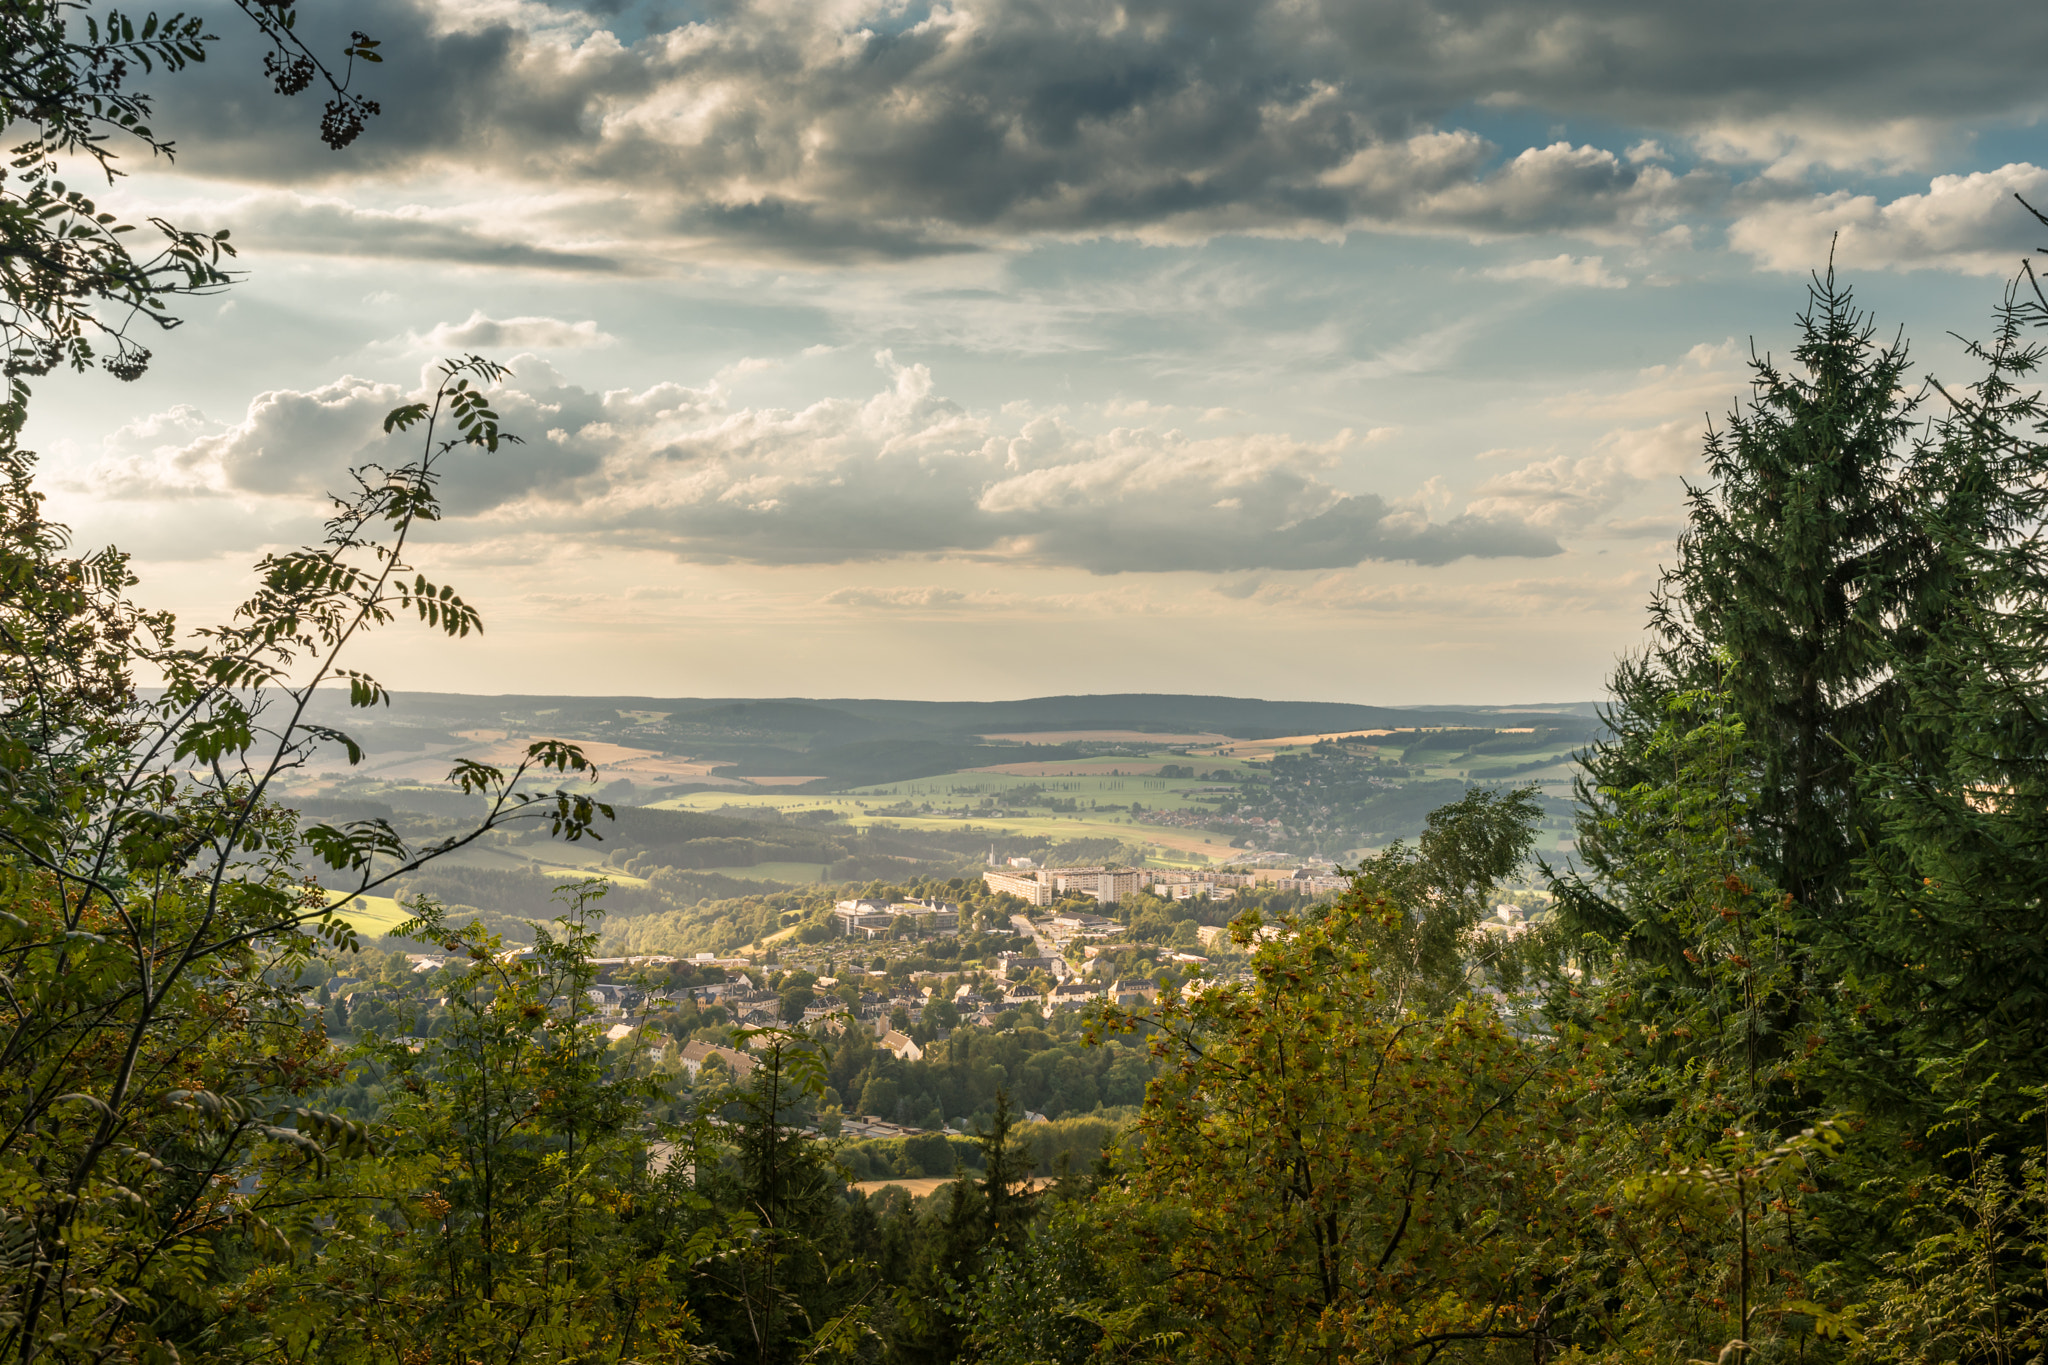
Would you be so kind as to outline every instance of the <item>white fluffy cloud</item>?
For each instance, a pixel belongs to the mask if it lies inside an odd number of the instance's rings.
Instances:
[[[2017,194],[2041,207],[2048,198],[2048,170],[2025,162],[2008,164],[1994,171],[1935,177],[1926,192],[1904,195],[1886,202],[1847,191],[1765,205],[1740,216],[1729,228],[1729,243],[1767,268],[1805,272],[1827,258],[1831,242],[1838,265],[1906,271],[1936,269],[1983,275],[2008,275],[2047,231],[2014,199]]]
[[[550,317],[532,315],[493,320],[478,309],[462,323],[442,323],[416,338],[416,346],[439,352],[462,350],[575,349],[610,345],[616,339],[600,331],[594,320],[570,322]]]
[[[1559,285],[1598,288],[1626,288],[1629,282],[1625,277],[1617,276],[1606,270],[1603,256],[1574,257],[1567,253],[1550,258],[1520,262],[1504,266],[1490,268],[1483,272],[1487,277],[1506,280],[1529,280]]]
[[[1668,518],[1619,523],[1610,519],[1611,514],[1639,492],[1689,471],[1698,460],[1703,423],[1698,419],[1674,419],[1652,427],[1619,429],[1601,437],[1586,456],[1556,455],[1484,481],[1467,511],[1472,515],[1514,519],[1558,535],[1593,533],[1611,537],[1661,535],[1668,527]]]
[[[1579,421],[1621,422],[1573,452],[1513,449],[1484,452],[1484,459],[1523,457],[1523,464],[1481,482],[1466,509],[1468,515],[1513,519],[1561,537],[1593,536],[1610,539],[1666,538],[1677,530],[1676,479],[1697,472],[1709,418],[1738,402],[1745,383],[1743,347],[1732,340],[1694,346],[1676,363],[1643,368],[1632,383],[1614,391],[1564,393],[1545,405],[1551,417]]]
[[[1439,564],[1463,558],[1557,554],[1556,541],[1503,506],[1436,521],[1423,511],[1333,486],[1325,476],[1352,434],[1317,445],[1277,435],[1191,437],[1174,428],[1127,425],[1090,433],[1049,415],[1012,420],[966,410],[937,394],[930,371],[881,353],[889,384],[866,400],[824,399],[799,409],[730,408],[719,390],[668,385],[595,394],[568,384],[531,356],[514,363],[520,378],[493,399],[508,428],[530,438],[493,456],[462,448],[452,459],[442,487],[453,518],[442,531],[474,542],[539,538],[659,550],[688,561],[801,564],[947,555],[1100,572],[1332,568],[1376,560]],[[102,498],[300,499],[340,485],[350,463],[392,457],[378,420],[406,396],[397,386],[346,378],[310,391],[260,394],[237,424],[209,424],[187,410],[152,419],[114,441],[92,480]],[[254,515],[249,533],[260,538],[268,518]]]
[[[1746,387],[1746,347],[1732,338],[1716,343],[1696,343],[1675,363],[1646,367],[1637,373],[1636,382],[1617,390],[1574,390],[1554,397],[1544,407],[1554,417],[1630,422],[1725,411]]]
[[[1943,119],[1923,117],[1844,120],[1823,116],[1761,120],[1749,118],[1716,122],[1694,134],[1692,144],[1707,159],[1738,164],[1761,164],[1773,179],[1797,179],[1815,167],[1900,173],[1933,165],[1960,140]]]

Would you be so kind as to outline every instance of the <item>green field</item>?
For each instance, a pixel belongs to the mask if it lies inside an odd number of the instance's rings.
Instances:
[[[791,885],[812,885],[820,882],[826,865],[811,863],[768,862],[744,867],[721,867],[692,870],[693,875],[715,875],[747,880],[776,882]]]
[[[958,803],[993,796],[999,800],[1018,787],[1036,787],[1050,796],[1074,799],[1084,804],[1093,798],[1124,806],[1135,799],[1148,807],[1178,809],[1190,805],[1191,790],[1215,784],[1198,780],[1157,778],[1116,772],[1120,769],[1171,763],[1190,766],[1201,772],[1251,767],[1242,760],[1194,758],[1163,751],[1150,754],[1058,763],[1057,767],[1100,769],[1094,774],[1046,776],[967,771],[859,788],[836,794],[763,792],[698,791],[655,804],[657,808],[714,811],[724,806],[764,806],[792,813],[805,810],[831,809],[857,821],[861,815],[904,802]]]
[[[1034,786],[1048,796],[1078,801],[1084,809],[1091,799],[1124,806],[1135,800],[1150,808],[1179,809],[1198,804],[1191,797],[1198,788],[1212,788],[1217,784],[1199,779],[1167,779],[1116,771],[1133,767],[1172,763],[1193,767],[1197,772],[1240,771],[1251,765],[1238,760],[1194,759],[1168,752],[1054,765],[1070,772],[1044,776],[968,771],[856,789],[848,795],[868,803],[870,809],[906,801],[939,803],[972,802],[991,796],[1001,802],[1012,789]],[[1072,769],[1097,768],[1099,772],[1074,776]]]
[[[1201,831],[1166,829],[1131,823],[1129,817],[1039,814],[999,817],[972,815],[965,818],[877,813],[882,808],[910,798],[908,789],[917,788],[920,802],[994,781],[1017,783],[1040,781],[1156,783],[1158,778],[1036,779],[968,772],[921,780],[843,796],[807,794],[697,792],[659,803],[658,809],[714,810],[724,805],[766,806],[790,812],[823,808],[838,810],[855,829],[877,822],[905,829],[958,830],[965,824],[1022,837],[1040,836],[1056,841],[1103,838],[1160,845],[1159,862],[1188,861],[1192,852],[1224,861],[1230,854],[1228,839]],[[708,869],[732,877],[806,884],[818,881],[818,865],[770,863],[748,868]],[[1160,799],[1166,793],[1129,786],[1123,794],[1149,806],[1168,807],[1187,803]],[[1183,787],[1201,784],[1178,782]]]
[[[1001,834],[1053,840],[1112,839],[1147,846],[1152,863],[1228,862],[1234,855],[1227,835],[1134,822],[1129,815],[1091,812],[1090,800],[1121,807],[1134,801],[1151,810],[1202,809],[1195,793],[1218,784],[1200,779],[1165,779],[1129,773],[1129,768],[1169,763],[1187,765],[1199,773],[1260,767],[1276,753],[1299,751],[1302,745],[1262,752],[1256,759],[1191,756],[1165,751],[1054,763],[1063,770],[1099,769],[1090,774],[1047,776],[967,771],[859,788],[840,793],[698,791],[659,803],[660,808],[715,811],[721,807],[769,807],[789,814],[826,808],[840,814],[854,829],[878,822],[909,830],[958,830],[966,823]],[[1561,746],[1552,757],[1542,751],[1501,756],[1481,755],[1410,766],[1414,779],[1461,778],[1554,783],[1569,776],[1571,749]],[[1075,800],[1081,808],[1075,813],[986,814],[974,809],[984,798],[1005,804],[1009,791],[1034,786],[1046,796]],[[757,867],[712,869],[727,876],[805,884],[818,880],[815,866],[764,864]],[[1539,840],[1545,851],[1553,851],[1559,835],[1545,830]],[[933,814],[902,811],[905,805],[936,807]],[[1547,756],[1554,759],[1543,767],[1513,771]],[[1351,860],[1369,850],[1351,849],[1338,856]],[[1389,745],[1388,756],[1398,756],[1401,746]]]

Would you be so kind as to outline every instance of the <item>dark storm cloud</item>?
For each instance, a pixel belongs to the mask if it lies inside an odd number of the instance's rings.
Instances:
[[[1712,156],[1792,164],[1910,164],[1943,137],[1947,120],[2024,112],[2039,104],[2036,55],[2048,41],[2048,6],[1955,5],[1932,25],[1922,5],[1656,5],[1595,0],[1346,3],[1291,0],[1139,0],[1125,5],[969,0],[891,20],[895,7],[733,0],[701,20],[624,43],[586,26],[535,27],[374,0],[356,21],[384,36],[390,61],[371,82],[386,111],[355,149],[329,155],[242,71],[174,87],[195,170],[281,182],[454,167],[588,196],[581,224],[637,235],[738,240],[797,255],[899,255],[1036,233],[1335,232],[1358,226],[1487,234],[1638,229],[1718,198],[1724,179],[1561,139],[1525,150],[1441,126],[1478,106],[1519,107],[1692,139]]]
[[[1325,477],[1351,436],[1317,447],[1282,436],[1187,437],[1173,429],[1128,426],[1091,434],[1046,416],[1006,425],[935,395],[929,371],[882,354],[889,385],[865,401],[823,400],[798,410],[727,407],[718,391],[666,385],[596,394],[568,384],[529,356],[493,405],[527,442],[488,456],[465,449],[450,461],[442,486],[451,516],[437,535],[652,548],[691,562],[790,565],[944,556],[1077,568],[1096,573],[1339,568],[1371,560],[1440,564],[1467,557],[1540,557],[1561,552],[1555,537],[1532,522],[1533,505],[1433,520],[1426,512],[1335,487]],[[183,409],[127,430],[94,475],[100,497],[133,501],[300,496],[339,486],[349,463],[395,456],[377,421],[405,396],[397,387],[348,378],[315,390],[265,392],[233,427],[210,427]],[[273,533],[260,513],[248,525],[252,545]],[[554,320],[518,319],[531,329]]]

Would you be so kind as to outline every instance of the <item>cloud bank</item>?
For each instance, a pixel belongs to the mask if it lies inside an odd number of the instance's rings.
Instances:
[[[317,160],[269,98],[226,76],[176,87],[172,112],[200,173],[275,184],[451,175],[519,187],[542,200],[461,234],[445,223],[357,224],[317,196],[272,208],[273,224],[340,242],[374,226],[418,252],[517,253],[521,239],[588,241],[554,251],[560,269],[602,269],[630,258],[597,239],[836,259],[910,256],[1042,236],[1120,233],[1165,241],[1244,231],[1328,235],[1358,228],[1496,236],[1549,232],[1632,237],[1724,195],[1723,164],[1793,178],[1814,166],[1892,170],[1929,165],[1957,143],[1961,120],[2039,111],[2035,53],[2048,43],[2048,13],[2031,6],[1960,6],[1930,29],[1922,9],[1894,1],[1856,6],[1645,6],[1620,0],[1135,0],[1119,6],[976,0],[904,5],[893,0],[730,0],[627,41],[601,16],[529,5],[473,6],[446,0],[369,0],[359,21],[386,36],[385,114],[346,159]],[[1490,111],[1528,110],[1654,132],[1625,154],[1561,137],[1523,148],[1456,126]],[[1674,171],[1663,143],[1689,149],[1700,166]]]
[[[1314,445],[1280,435],[1190,437],[1174,427],[1126,426],[1090,433],[1049,415],[1013,421],[965,410],[937,393],[929,369],[881,353],[887,386],[864,400],[824,399],[800,409],[730,408],[719,389],[666,385],[596,394],[569,384],[530,355],[515,363],[519,378],[493,399],[508,428],[529,438],[494,455],[462,448],[451,457],[442,486],[451,518],[439,532],[475,542],[528,540],[652,549],[695,563],[832,564],[914,557],[962,557],[1101,573],[1342,568],[1376,560],[1438,565],[1464,558],[1541,557],[1561,552],[1554,534],[1504,501],[1439,520],[1415,507],[1333,486],[1326,475],[1352,434]],[[349,464],[394,456],[377,424],[406,395],[399,386],[346,377],[312,390],[263,393],[238,423],[220,427],[183,408],[123,429],[91,476],[92,490],[105,501],[305,499],[342,484]],[[267,540],[274,517],[253,506],[245,535]]]
[[[1925,193],[1905,194],[1888,202],[1844,191],[1802,200],[1775,203],[1744,215],[1730,226],[1729,243],[1767,268],[1803,272],[1828,258],[1831,242],[1838,265],[1904,271],[1936,269],[1976,275],[2010,275],[2018,262],[2048,232],[2014,200],[2016,195],[2039,207],[2048,208],[2048,170],[2022,161],[1989,172],[1934,177]]]

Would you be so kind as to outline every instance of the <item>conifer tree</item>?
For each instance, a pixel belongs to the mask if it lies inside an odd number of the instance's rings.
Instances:
[[[1581,870],[1557,880],[1563,928],[1594,975],[1557,981],[1552,1004],[1561,1022],[1621,1021],[1628,1037],[1614,1095],[1629,1123],[1692,1158],[1717,1131],[1742,1128],[1786,1135],[1813,1121],[1853,1115],[1838,1167],[1812,1194],[1801,1256],[1780,1269],[1902,1324],[1943,1316],[1933,1278],[1905,1268],[1984,1230],[1969,1200],[1928,1219],[1946,1230],[1914,1243],[1924,1190],[1979,1190],[1984,1171],[2038,1159],[2039,1101],[2048,1058],[2048,759],[2048,411],[2029,387],[2047,350],[2024,339],[2048,320],[2048,302],[2028,276],[2006,296],[1991,341],[1969,347],[1984,376],[1967,389],[1928,384],[1932,420],[1915,433],[1902,344],[1883,347],[1832,276],[1816,281],[1793,377],[1759,361],[1756,398],[1707,449],[1713,483],[1691,493],[1691,525],[1653,606],[1654,647],[1617,670],[1611,739],[1587,755]],[[1971,1268],[1997,1279],[2027,1265],[2027,1253],[1999,1250]]]
[[[1778,1068],[1784,1049],[1810,1036],[1815,1013],[1832,1009],[1842,961],[1813,959],[1820,942],[1839,946],[1864,935],[1854,898],[1858,860],[1880,826],[1860,764],[1898,731],[1907,699],[1896,670],[1925,651],[1928,623],[1954,610],[1957,586],[1936,552],[1920,488],[1923,458],[1910,430],[1923,396],[1908,391],[1908,351],[1901,337],[1881,345],[1873,323],[1830,270],[1812,282],[1790,368],[1763,356],[1754,360],[1752,398],[1705,442],[1709,482],[1688,489],[1689,524],[1651,602],[1652,646],[1616,670],[1610,740],[1589,750],[1579,790],[1585,869],[1557,880],[1561,931],[1595,960],[1616,954],[1653,968],[1685,994],[1720,970],[1677,883],[1644,873],[1688,837],[1682,828],[1653,830],[1640,819],[1642,793],[1687,781],[1671,764],[1689,730],[1716,726],[1738,734],[1744,771],[1722,776],[1747,792],[1736,840],[1746,886],[1776,896],[1769,956],[1785,977],[1745,1023],[1747,1066],[1797,1080],[1759,1095],[1758,1121],[1790,1130],[1822,1106],[1809,1069]]]
[[[2042,530],[2048,511],[2048,410],[2032,383],[2048,349],[2025,341],[2026,331],[2048,324],[2048,303],[2029,274],[2007,292],[1990,341],[1969,347],[1985,372],[1968,390],[1941,391],[1950,409],[1918,449],[1911,490],[1928,548],[1926,601],[1939,602],[1887,656],[1899,704],[1880,744],[1864,754],[1859,799],[1881,816],[1858,861],[1857,918],[1821,941],[1828,956],[1855,976],[1854,1003],[1887,1044],[1861,1050],[1852,1084],[1890,1104],[1928,1088],[1919,1078],[1961,1063],[1977,1083],[1999,1075],[2009,1121],[2017,1116],[2022,1090],[2048,1080],[2048,818],[2048,544]]]
[[[1925,607],[1918,600],[1929,590],[1927,537],[1909,493],[1910,428],[1921,399],[1906,392],[1908,358],[1902,338],[1880,346],[1873,324],[1831,270],[1813,282],[1791,368],[1782,368],[1767,355],[1753,360],[1753,394],[1705,444],[1709,483],[1688,489],[1689,524],[1651,602],[1653,650],[1619,671],[1620,740],[1588,755],[1597,811],[1597,788],[1631,786],[1641,749],[1632,740],[1663,725],[1665,699],[1686,688],[1707,685],[1728,691],[1760,763],[1754,831],[1761,861],[1807,915],[1839,915],[1856,831],[1868,824],[1857,805],[1853,760],[1892,724],[1900,701],[1889,668]]]

